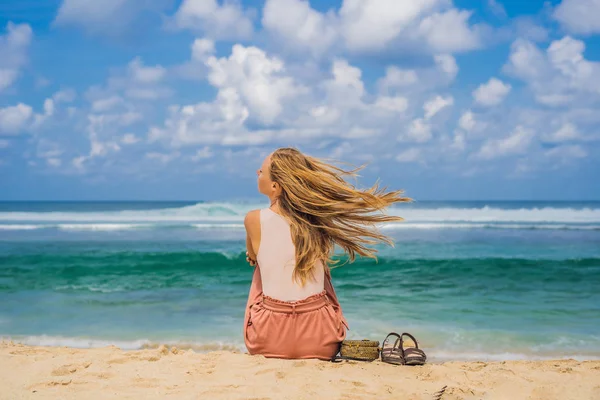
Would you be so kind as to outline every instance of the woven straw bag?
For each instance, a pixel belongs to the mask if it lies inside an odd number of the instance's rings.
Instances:
[[[352,359],[366,361],[372,361],[378,359],[380,350],[379,347],[379,341],[374,341],[364,339],[366,340],[345,340],[341,343],[340,354],[344,359]]]

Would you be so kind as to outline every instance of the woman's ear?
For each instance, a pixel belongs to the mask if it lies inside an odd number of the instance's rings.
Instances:
[[[273,182],[272,185],[272,192],[276,194],[277,193],[278,193],[280,186],[277,182]]]

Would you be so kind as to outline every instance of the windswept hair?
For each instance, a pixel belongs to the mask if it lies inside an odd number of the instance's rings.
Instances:
[[[296,253],[296,266],[294,272],[294,279],[304,285],[308,279],[313,277],[313,271],[316,261],[321,260],[325,268],[338,263],[332,259],[335,244],[339,245],[348,255],[351,262],[355,260],[356,254],[375,259],[377,250],[365,246],[383,242],[394,247],[393,241],[373,227],[377,223],[403,221],[403,217],[373,214],[397,202],[409,202],[413,200],[402,196],[402,190],[386,192],[386,188],[380,189],[377,183],[371,188],[364,190],[358,189],[344,180],[342,176],[347,175],[354,176],[363,166],[348,171],[326,163],[316,158],[303,154],[295,148],[280,148],[272,152],[270,169],[271,181],[278,182],[282,189],[278,202],[280,211],[291,223],[291,231]]]

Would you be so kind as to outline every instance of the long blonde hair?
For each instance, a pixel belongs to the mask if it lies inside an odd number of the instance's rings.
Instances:
[[[278,183],[283,190],[277,200],[280,211],[290,222],[292,237],[295,246],[296,266],[294,272],[294,279],[304,285],[308,278],[312,278],[315,264],[320,259],[326,269],[339,262],[332,259],[335,244],[339,245],[349,256],[349,261],[354,262],[357,253],[364,257],[377,259],[375,254],[378,250],[366,247],[379,241],[394,246],[393,241],[373,228],[376,223],[402,221],[403,217],[371,214],[398,202],[411,202],[410,198],[402,197],[403,190],[385,192],[386,188],[380,189],[377,183],[369,189],[361,190],[346,182],[341,176],[347,175],[354,176],[363,166],[347,171],[302,153],[294,148],[279,148],[271,154],[270,174],[271,180]]]

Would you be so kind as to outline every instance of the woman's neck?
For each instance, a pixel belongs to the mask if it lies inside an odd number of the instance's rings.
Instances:
[[[270,204],[269,208],[274,211],[279,211],[279,208],[277,199],[270,199]]]
[[[287,220],[288,219],[284,217],[280,210],[277,199],[273,200],[271,200],[270,203],[269,209]]]

